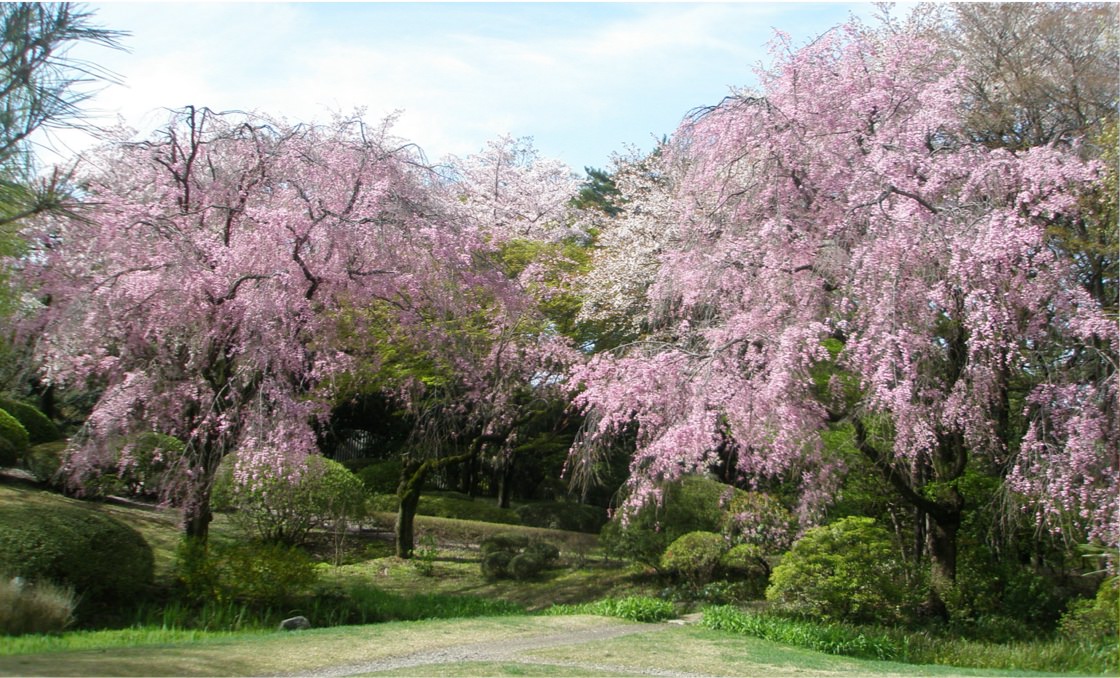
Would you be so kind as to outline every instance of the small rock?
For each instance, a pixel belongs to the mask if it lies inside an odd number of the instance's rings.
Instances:
[[[307,618],[303,616],[296,616],[283,620],[280,624],[280,630],[288,631],[303,630],[311,628],[311,624]]]

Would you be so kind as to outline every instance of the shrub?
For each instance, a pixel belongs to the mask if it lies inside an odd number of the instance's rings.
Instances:
[[[1062,635],[1072,640],[1090,641],[1115,641],[1120,631],[1120,578],[1112,577],[1103,581],[1095,597],[1087,600],[1075,600],[1060,620],[1059,629]]]
[[[622,512],[604,526],[601,535],[610,555],[635,561],[659,569],[661,564],[661,557],[667,547],[680,536],[692,531],[720,532],[726,516],[721,506],[739,490],[702,476],[687,476],[667,486],[662,505],[648,504],[628,517],[628,522],[624,525]]]
[[[164,482],[164,477],[170,469],[168,460],[180,456],[185,449],[185,444],[177,438],[153,431],[146,431],[133,436],[118,450],[118,474],[122,490],[136,496],[156,496]]]
[[[892,546],[890,534],[870,518],[848,517],[834,523],[808,530],[772,572],[770,584],[766,591],[766,598],[795,613],[825,620],[888,623],[899,619],[905,592],[900,584],[901,566]]]
[[[712,580],[727,545],[721,535],[711,532],[695,531],[683,535],[670,544],[662,556],[661,569],[684,579],[695,588],[700,588]]]
[[[30,438],[27,430],[16,418],[4,409],[0,409],[0,466],[14,466],[29,448]]]
[[[401,463],[399,459],[390,459],[371,462],[355,472],[356,475],[369,493],[384,494],[395,494],[401,479]]]
[[[491,579],[508,577],[519,580],[532,579],[553,565],[560,555],[559,549],[553,545],[544,542],[532,541],[526,536],[512,533],[499,533],[482,541],[480,548],[482,555],[480,566],[484,576]]]
[[[521,524],[528,526],[592,533],[598,532],[606,522],[607,518],[605,508],[571,502],[541,502],[519,506],[515,510]]]
[[[154,560],[151,548],[136,530],[124,523],[90,508],[67,504],[51,507],[10,505],[0,507],[0,570],[35,582],[47,580],[71,586],[82,596],[82,604],[110,602],[120,599],[132,600],[152,584],[154,573]]]
[[[721,573],[730,581],[741,584],[735,591],[737,598],[744,598],[748,599],[759,598],[763,596],[770,576],[770,567],[761,548],[753,544],[737,544],[721,556],[719,566]]]
[[[346,526],[352,521],[362,519],[366,510],[366,493],[359,479],[338,462],[319,456],[308,456],[298,474],[289,464],[264,465],[238,479],[238,464],[249,464],[237,455],[231,455],[223,463],[216,475],[212,498],[215,508],[235,510],[234,521],[245,531],[262,541],[272,541],[292,545],[304,543],[311,529],[328,525],[334,526],[336,538],[344,535]],[[289,479],[293,475],[298,476],[296,481]],[[341,545],[336,542],[336,553]]]
[[[56,441],[62,438],[61,431],[45,414],[33,405],[7,397],[0,397],[0,408],[6,411],[21,423],[29,435],[29,444],[34,445]]]
[[[176,565],[177,578],[188,597],[197,601],[239,602],[260,606],[290,604],[303,592],[317,583],[319,576],[313,560],[299,548],[276,543],[246,542],[231,544],[203,544],[193,541],[185,541],[180,545]]]
[[[55,441],[32,446],[24,456],[25,465],[30,473],[34,476],[37,481],[57,486],[62,485],[58,473],[62,466],[67,448],[67,443],[63,441]]]
[[[21,578],[10,578],[0,575],[0,634],[11,636],[60,632],[73,622],[77,599],[72,588],[58,586],[46,581],[29,584]]]

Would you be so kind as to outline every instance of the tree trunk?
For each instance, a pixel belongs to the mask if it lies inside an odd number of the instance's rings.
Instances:
[[[956,582],[957,566],[958,533],[961,522],[962,511],[959,507],[947,506],[945,510],[931,515],[930,528],[927,534],[931,568],[929,593],[925,606],[927,613],[947,620],[949,615],[945,601]]]
[[[499,471],[499,488],[498,507],[504,509],[509,509],[511,506],[511,500],[514,470],[514,462],[512,458],[508,458]]]
[[[412,557],[415,545],[414,532],[414,521],[421,493],[421,489],[428,472],[428,468],[426,463],[411,462],[404,465],[400,484],[397,493],[399,501],[399,506],[394,529],[395,547],[396,555],[404,560]]]

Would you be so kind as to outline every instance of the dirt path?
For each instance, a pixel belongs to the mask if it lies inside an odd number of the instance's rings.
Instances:
[[[392,657],[387,657],[368,662],[337,666],[295,675],[307,678],[337,678],[375,672],[452,663],[506,661],[524,664],[540,664],[614,673],[623,671],[637,675],[661,676],[679,678],[703,678],[703,674],[684,673],[648,668],[635,668],[612,665],[554,661],[531,656],[525,653],[537,650],[607,640],[627,635],[656,633],[668,629],[669,625],[621,623],[614,625],[573,632],[543,634],[495,642],[469,643]]]

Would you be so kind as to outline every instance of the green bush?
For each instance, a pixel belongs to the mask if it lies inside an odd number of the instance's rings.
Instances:
[[[560,553],[558,548],[545,542],[531,541],[527,536],[513,533],[498,533],[487,538],[479,545],[482,555],[480,565],[482,574],[489,579],[506,578],[525,580],[535,578],[550,567],[559,559]]]
[[[742,584],[736,592],[739,598],[759,598],[763,596],[770,576],[770,567],[761,548],[753,544],[737,544],[721,556],[719,566],[720,571],[729,581]]]
[[[683,534],[696,531],[720,532],[726,521],[725,505],[742,491],[702,476],[688,476],[667,486],[662,504],[645,506],[629,517],[625,525],[621,512],[602,528],[601,537],[610,555],[634,561],[660,569],[662,555],[670,544]]]
[[[695,588],[700,588],[712,580],[720,563],[721,557],[726,549],[726,542],[722,536],[713,532],[695,531],[683,535],[670,544],[662,556],[661,569],[683,579]]]
[[[374,461],[355,471],[355,475],[359,478],[369,493],[395,495],[400,482],[402,465],[399,459],[391,459],[387,460]]]
[[[313,560],[299,548],[276,543],[244,542],[233,544],[203,544],[185,540],[180,546],[176,563],[177,580],[189,598],[199,602],[214,601],[221,603],[233,602],[246,603],[258,607],[290,604],[318,582],[319,576]]]
[[[55,441],[32,446],[24,456],[25,465],[30,473],[34,476],[37,481],[50,484],[57,487],[62,485],[61,479],[58,475],[63,463],[68,444],[64,441]]]
[[[766,598],[793,613],[829,621],[890,623],[900,619],[905,596],[901,581],[902,568],[888,532],[875,524],[872,518],[848,517],[834,523],[808,530],[772,572]]]
[[[0,634],[10,636],[29,634],[58,633],[73,623],[77,599],[72,588],[57,586],[45,580],[30,584],[21,579],[0,575]]]
[[[45,580],[72,586],[82,598],[82,605],[133,599],[152,585],[154,573],[154,560],[151,548],[136,530],[122,522],[88,507],[67,504],[55,506],[0,506],[0,570],[36,582]]]
[[[1120,632],[1120,578],[1113,577],[1103,581],[1095,597],[1087,600],[1083,599],[1072,602],[1060,621],[1059,630],[1063,636],[1072,640],[1079,640],[1092,642],[1106,641],[1115,642]]]
[[[4,409],[0,409],[0,466],[14,467],[30,447],[30,437],[25,427],[12,415]]]
[[[217,510],[234,510],[233,519],[244,531],[260,540],[295,545],[304,543],[311,529],[328,526],[335,528],[338,535],[343,535],[348,524],[364,517],[367,506],[367,496],[360,480],[340,463],[320,456],[308,456],[296,482],[288,480],[293,468],[270,466],[256,470],[256,479],[239,483],[234,474],[239,455],[232,455],[224,460],[216,475],[211,501]]]
[[[185,444],[177,438],[153,431],[146,431],[130,437],[118,451],[118,467],[117,472],[122,486],[120,489],[132,495],[153,497],[158,495],[164,483],[165,477],[172,465],[171,461],[181,456],[185,449]]]
[[[20,422],[29,434],[29,444],[34,445],[56,441],[62,438],[61,431],[41,410],[30,404],[10,398],[0,396],[0,408],[6,411]]]
[[[960,545],[956,580],[943,597],[952,623],[972,638],[1001,642],[1032,637],[1038,629],[1050,630],[1054,628],[1066,603],[1053,578],[1039,575],[1030,566],[1008,558],[999,559],[986,545],[964,541]]]
[[[604,508],[571,502],[538,502],[517,507],[515,511],[522,525],[537,527],[592,533],[598,533],[608,518]]]

